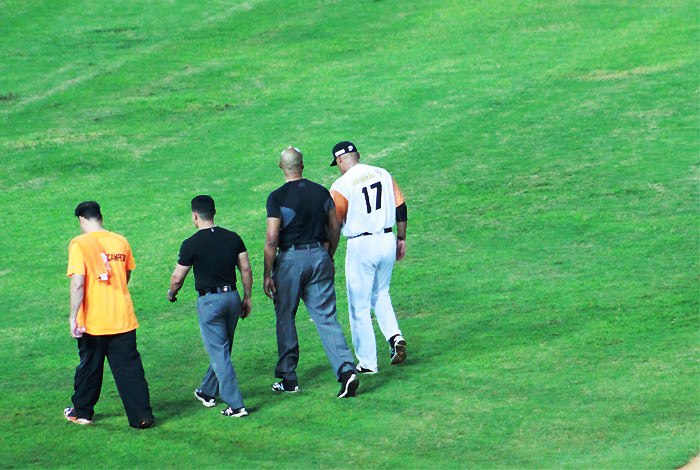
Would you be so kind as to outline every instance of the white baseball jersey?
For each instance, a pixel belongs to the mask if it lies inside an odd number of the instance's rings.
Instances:
[[[390,174],[385,170],[381,168],[359,163],[352,167],[331,185],[331,194],[340,213],[345,212],[343,223],[342,234],[348,237],[354,237],[364,233],[378,233],[383,232],[385,228],[391,228],[395,223],[396,207],[403,202],[403,195]]]

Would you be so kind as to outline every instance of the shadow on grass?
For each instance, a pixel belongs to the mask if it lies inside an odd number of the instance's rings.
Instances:
[[[156,423],[161,424],[166,423],[171,420],[177,420],[184,417],[190,417],[196,415],[203,407],[200,402],[196,400],[192,394],[178,394],[175,399],[157,400],[152,400],[152,404],[153,412],[156,418]]]

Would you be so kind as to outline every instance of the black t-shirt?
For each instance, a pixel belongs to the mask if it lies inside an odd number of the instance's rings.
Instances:
[[[217,226],[212,228],[202,229],[183,242],[180,248],[178,263],[184,266],[193,266],[195,279],[195,290],[209,289],[229,285],[235,287],[236,283],[236,276],[235,271],[238,261],[239,254],[247,251],[244,243],[238,234]]]
[[[293,245],[317,242],[325,243],[328,239],[327,231],[328,212],[335,208],[332,197],[327,189],[317,183],[304,179],[288,182],[270,194],[267,201],[267,216],[281,219],[281,227],[279,236],[278,247],[285,248]]]

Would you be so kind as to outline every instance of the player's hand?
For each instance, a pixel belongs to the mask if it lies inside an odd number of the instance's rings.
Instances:
[[[402,260],[405,256],[406,252],[406,241],[404,240],[397,240],[396,257],[397,261],[398,261]]]
[[[240,317],[241,318],[243,319],[248,317],[252,309],[252,300],[248,297],[244,297],[242,301],[242,311]]]
[[[174,295],[170,289],[169,289],[167,293],[167,297],[170,302],[176,302],[177,300],[176,296]]]
[[[276,295],[276,287],[273,279],[269,276],[264,278],[263,288],[266,295],[270,298],[274,300],[274,299]]]
[[[86,328],[84,327],[78,326],[76,320],[73,320],[69,319],[70,327],[70,332],[72,337],[77,339],[82,337],[86,330]]]

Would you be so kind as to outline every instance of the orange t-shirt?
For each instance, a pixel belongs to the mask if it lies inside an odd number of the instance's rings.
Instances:
[[[132,331],[138,327],[133,305],[127,286],[127,271],[134,270],[135,264],[129,243],[123,236],[107,231],[96,231],[81,235],[72,240],[69,247],[69,256],[67,273],[69,277],[76,274],[85,276],[83,302],[77,314],[77,324],[84,327],[89,335],[109,335]],[[81,241],[81,237],[94,237],[104,250],[110,267],[107,281],[100,280],[95,264],[88,261],[96,258],[85,250],[91,249],[92,244]]]

